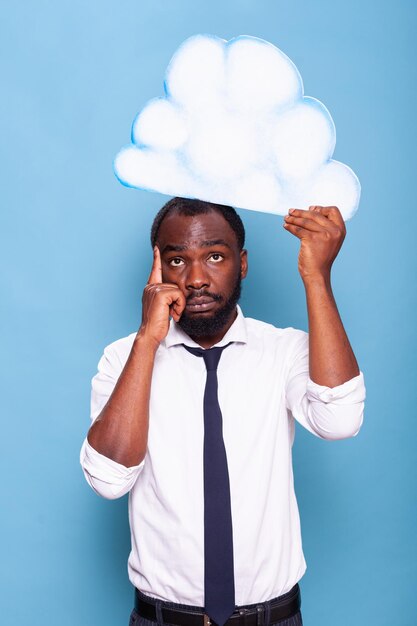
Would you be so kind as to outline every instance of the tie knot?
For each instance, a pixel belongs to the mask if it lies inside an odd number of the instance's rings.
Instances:
[[[223,350],[233,342],[230,342],[224,346],[215,347],[207,349],[190,347],[183,344],[186,349],[191,353],[197,356],[203,357],[206,367],[207,371],[216,370]]]

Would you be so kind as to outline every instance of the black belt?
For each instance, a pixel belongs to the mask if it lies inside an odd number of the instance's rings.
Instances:
[[[299,585],[297,583],[290,591],[281,596],[270,601],[270,619],[268,624],[273,624],[281,620],[287,619],[294,616],[299,612],[301,604]],[[187,610],[168,608],[162,605],[161,610],[164,623],[182,626],[217,626],[203,611]],[[267,626],[266,617],[266,603],[260,603],[246,607],[238,607],[227,621],[225,626]],[[152,621],[157,621],[156,610],[156,600],[151,598],[145,601],[135,588],[135,610],[141,616]]]

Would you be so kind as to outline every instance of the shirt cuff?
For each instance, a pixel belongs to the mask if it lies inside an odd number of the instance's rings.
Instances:
[[[344,404],[353,404],[363,402],[366,396],[366,390],[364,382],[364,376],[362,370],[359,375],[341,384],[332,388],[327,386],[319,385],[308,378],[307,385],[307,396],[309,400],[343,405]]]
[[[145,458],[138,466],[127,467],[103,455],[94,449],[89,443],[87,438],[84,439],[80,454],[80,462],[88,482],[98,494],[108,498],[117,498],[127,493],[133,485],[145,462]]]

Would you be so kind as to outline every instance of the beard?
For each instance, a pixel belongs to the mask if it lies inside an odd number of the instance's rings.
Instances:
[[[241,292],[241,284],[242,280],[239,273],[233,289],[227,300],[222,296],[208,292],[204,292],[204,295],[210,297],[219,302],[224,301],[223,306],[218,309],[212,317],[205,318],[197,317],[190,317],[184,310],[178,322],[183,331],[191,337],[208,337],[216,334],[222,330],[227,324],[233,311],[235,310],[236,305],[240,298]]]

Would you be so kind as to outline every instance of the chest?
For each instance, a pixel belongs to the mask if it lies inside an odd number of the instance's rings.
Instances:
[[[269,446],[283,428],[284,437],[288,431],[287,414],[285,407],[286,362],[277,352],[260,350],[239,344],[233,351],[224,350],[217,369],[218,399],[223,419],[223,436],[227,452],[233,457],[235,449],[244,454],[249,453],[255,442]],[[204,435],[204,423],[203,400],[207,374],[203,359],[180,348],[181,352],[169,353],[155,363],[151,391],[149,437],[150,444],[180,447],[185,450],[194,446],[201,448]]]

